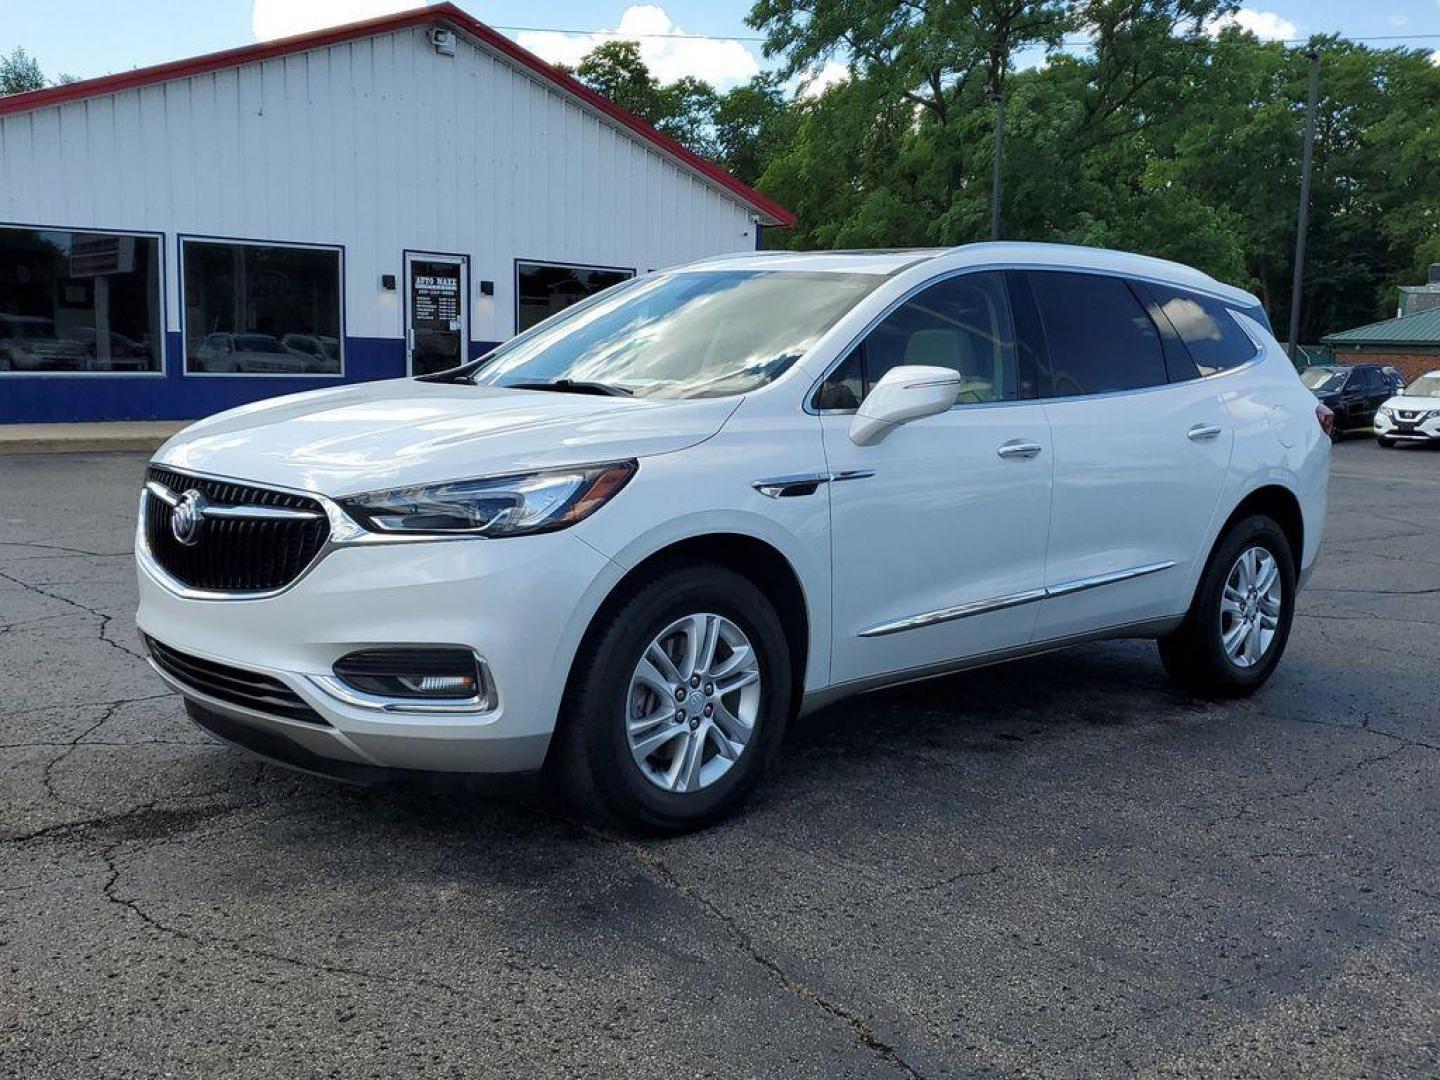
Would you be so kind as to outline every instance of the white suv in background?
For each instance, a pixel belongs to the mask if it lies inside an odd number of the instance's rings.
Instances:
[[[205,731],[285,765],[359,779],[392,769],[498,771],[553,767],[586,813],[656,830],[691,828],[734,809],[775,753],[788,717],[860,691],[1103,638],[1154,637],[1167,670],[1190,692],[1219,698],[1251,693],[1268,679],[1285,649],[1297,592],[1314,562],[1325,520],[1329,413],[1304,388],[1251,296],[1177,264],[1099,250],[1025,244],[986,244],[936,251],[743,254],[632,279],[553,317],[477,361],[441,375],[317,391],[245,406],[192,425],[157,452],[139,509],[139,625],[155,665]]]
[[[1433,443],[1440,442],[1440,369],[1420,376],[1409,386],[1380,406],[1375,417],[1374,426],[1379,446],[1392,447],[1398,442],[1410,442]]]

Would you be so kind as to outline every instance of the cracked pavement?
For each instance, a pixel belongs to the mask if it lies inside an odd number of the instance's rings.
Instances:
[[[611,835],[582,826],[537,782],[458,779],[387,792],[348,788],[263,765],[205,739],[137,655],[130,539],[144,458],[132,454],[0,459],[0,1075],[23,1077],[419,1077],[610,1076],[816,1077],[1434,1075],[1440,1072],[1440,721],[1435,685],[1440,633],[1440,453],[1355,441],[1336,447],[1326,545],[1278,674],[1256,698],[1220,706],[1187,701],[1168,684],[1151,644],[1105,643],[848,701],[793,725],[769,784],[740,818],[703,834],[664,842]]]

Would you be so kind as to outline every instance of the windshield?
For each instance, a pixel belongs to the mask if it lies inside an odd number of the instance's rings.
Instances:
[[[1304,385],[1313,391],[1318,390],[1336,390],[1343,386],[1348,372],[1324,368],[1310,368],[1301,373],[1301,378]]]
[[[1414,397],[1423,397],[1440,398],[1440,374],[1428,374],[1415,380],[1405,391],[1405,396]]]
[[[473,379],[478,385],[597,384],[635,396],[658,398],[699,398],[743,393],[769,383],[786,371],[844,314],[884,279],[874,275],[763,271],[663,273],[617,287],[499,348]]]

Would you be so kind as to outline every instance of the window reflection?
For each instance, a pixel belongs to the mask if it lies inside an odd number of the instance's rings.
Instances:
[[[0,371],[39,372],[158,372],[163,369],[158,238],[105,233],[0,227]]]
[[[517,267],[517,309],[516,332],[520,333],[549,317],[602,290],[634,277],[633,271],[613,268],[600,268],[528,262],[518,262]]]
[[[341,375],[341,271],[339,250],[187,239],[183,241],[186,359],[187,371],[194,373],[324,375]]]

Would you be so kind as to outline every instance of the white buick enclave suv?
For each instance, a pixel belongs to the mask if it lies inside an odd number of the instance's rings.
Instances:
[[[1180,265],[1107,251],[1026,244],[986,244],[936,251],[736,255],[652,274],[597,294],[470,364],[444,374],[299,394],[233,410],[193,425],[161,448],[149,468],[138,519],[139,625],[154,665],[205,731],[282,764],[358,780],[386,769],[501,772],[553,766],[582,810],[605,819],[658,830],[695,827],[735,808],[775,753],[788,717],[856,692],[1100,638],[1157,638],[1165,668],[1189,691],[1214,698],[1248,694],[1267,681],[1285,648],[1297,593],[1314,561],[1325,521],[1329,417],[1300,382],[1253,297]]]

